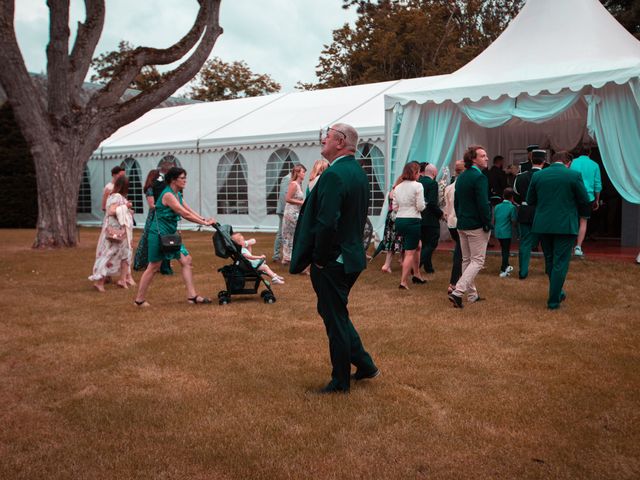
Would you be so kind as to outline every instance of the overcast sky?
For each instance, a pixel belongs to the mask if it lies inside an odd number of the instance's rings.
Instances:
[[[220,21],[224,31],[214,46],[211,56],[219,56],[225,61],[244,60],[254,73],[266,73],[282,85],[284,91],[291,91],[298,81],[316,82],[315,69],[323,45],[331,43],[333,30],[348,22],[352,23],[357,18],[354,10],[342,10],[342,0],[222,0]],[[197,12],[197,2],[193,0],[106,0],[106,18],[103,33],[95,54],[116,49],[119,40],[127,40],[137,46],[168,47],[189,31]],[[20,46],[28,69],[33,72],[44,72],[46,68],[46,45],[48,37],[49,19],[45,0],[16,0],[15,26]],[[71,0],[71,22],[72,38],[75,34],[77,21],[84,19],[84,1]]]

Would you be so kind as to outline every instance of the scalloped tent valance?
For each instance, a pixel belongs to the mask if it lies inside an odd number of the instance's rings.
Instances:
[[[542,92],[557,93],[566,89],[578,91],[588,85],[598,89],[611,82],[623,84],[640,75],[640,43],[619,24],[597,0],[528,0],[518,16],[513,20],[499,38],[473,60],[457,71],[441,79],[429,88],[400,91],[385,95],[385,109],[391,109],[397,104],[405,105],[411,102],[422,104],[429,102],[440,104],[446,101],[457,103],[468,101],[476,102],[484,98],[496,100],[504,96],[514,98],[523,93],[534,96]]]

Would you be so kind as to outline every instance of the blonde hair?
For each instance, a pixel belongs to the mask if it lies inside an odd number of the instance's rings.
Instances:
[[[320,160],[316,160],[311,170],[310,176],[309,177],[309,181],[311,181],[322,174],[322,172],[328,168],[330,164],[327,160],[323,159],[318,159]]]
[[[296,164],[291,171],[291,181],[296,181],[299,176],[300,176],[301,172],[306,172],[306,168],[302,165],[300,164]]]

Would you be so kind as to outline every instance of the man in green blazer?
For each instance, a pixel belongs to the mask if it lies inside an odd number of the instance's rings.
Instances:
[[[434,273],[432,258],[433,253],[437,247],[440,235],[440,223],[443,213],[439,206],[438,185],[435,179],[438,172],[435,166],[431,164],[423,163],[420,166],[420,177],[418,181],[423,185],[425,203],[426,207],[421,213],[422,218],[421,225],[421,238],[422,246],[420,262],[420,266],[424,267],[426,273]]]
[[[481,170],[487,167],[488,157],[484,147],[476,145],[468,148],[463,157],[466,170],[460,175],[456,181],[454,200],[454,206],[457,218],[457,227],[460,238],[460,245],[462,253],[462,274],[455,286],[455,290],[447,296],[455,308],[463,308],[462,299],[466,292],[469,303],[474,303],[481,299],[478,294],[475,284],[475,278],[484,266],[487,246],[492,226],[489,199],[488,179]]]
[[[549,278],[549,294],[547,304],[549,309],[557,309],[566,297],[563,287],[568,270],[572,251],[578,233],[579,215],[579,210],[589,205],[589,198],[580,174],[569,169],[571,162],[571,157],[568,152],[563,151],[554,154],[550,167],[539,172],[532,177],[527,196],[527,203],[535,207],[536,211],[532,228],[533,232],[539,234],[544,254],[546,271]]]
[[[363,243],[363,235],[369,203],[369,183],[366,175],[354,156],[359,135],[354,128],[345,124],[335,124],[321,135],[322,154],[331,164],[322,174],[302,206],[294,238],[294,244],[290,266],[290,273],[300,273],[311,264],[311,281],[317,296],[317,309],[323,319],[328,337],[332,371],[331,380],[319,393],[350,392],[351,364],[357,367],[352,379],[362,380],[376,377],[380,372],[363,346],[359,336],[350,319],[347,307],[349,293],[361,272],[366,268],[366,258]]]

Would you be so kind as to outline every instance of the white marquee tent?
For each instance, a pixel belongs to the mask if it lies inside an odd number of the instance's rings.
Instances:
[[[203,103],[153,110],[134,122],[123,127],[102,143],[89,162],[81,194],[80,224],[95,224],[102,218],[100,199],[103,186],[110,178],[110,168],[123,163],[134,186],[130,195],[133,199],[139,225],[143,222],[147,209],[140,190],[146,176],[165,157],[175,158],[188,173],[188,183],[184,198],[196,210],[244,230],[274,230],[279,222],[274,213],[279,182],[293,163],[300,162],[310,168],[316,159],[320,158],[319,128],[343,121],[356,127],[360,135],[358,156],[362,159],[372,187],[370,217],[378,228],[384,223],[384,193],[387,188],[384,135],[384,94],[399,88],[425,88],[439,77],[386,82],[357,86],[306,92],[297,92],[217,102]]]
[[[395,178],[408,160],[428,161],[441,167],[460,157],[467,145],[483,144],[491,155],[501,154],[514,162],[527,144],[535,143],[552,150],[571,150],[584,140],[597,142],[607,172],[617,190],[629,202],[640,204],[640,42],[626,31],[597,0],[528,0],[519,14],[497,40],[475,59],[457,71],[431,84],[430,88],[389,92],[385,95],[386,137],[394,139],[387,145],[389,161],[388,178]]]

